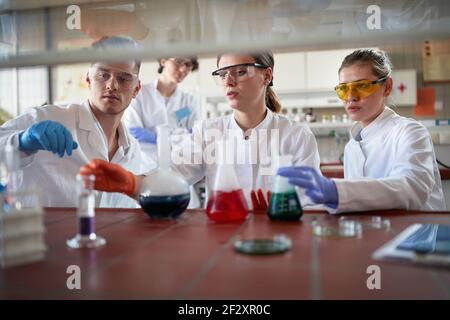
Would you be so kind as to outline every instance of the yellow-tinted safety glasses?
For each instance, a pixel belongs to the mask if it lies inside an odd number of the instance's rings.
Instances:
[[[379,88],[381,83],[387,79],[387,76],[373,81],[369,80],[361,80],[353,82],[346,83],[342,83],[338,85],[334,88],[338,97],[342,100],[348,100],[350,93],[354,97],[358,97],[359,99],[363,99],[369,96],[375,92]]]

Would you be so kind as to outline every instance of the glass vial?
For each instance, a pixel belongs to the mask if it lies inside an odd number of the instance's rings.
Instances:
[[[77,221],[78,223],[78,233],[74,238],[67,240],[67,245],[72,248],[93,248],[101,246],[107,243],[105,239],[96,235],[95,228],[95,193],[94,189],[95,179],[94,175],[85,176],[77,175],[78,195]]]

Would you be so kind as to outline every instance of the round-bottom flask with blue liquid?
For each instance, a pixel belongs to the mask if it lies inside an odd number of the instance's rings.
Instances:
[[[190,190],[188,184],[180,174],[171,169],[171,150],[169,136],[172,129],[166,125],[157,126],[157,137],[158,157],[159,167],[153,170],[144,178],[139,191],[139,195],[138,199],[141,206],[145,213],[152,218],[159,219],[174,219],[181,215],[188,207],[190,199]]]
[[[139,195],[139,202],[144,211],[151,217],[159,219],[172,219],[176,218],[184,212],[188,206],[190,199],[190,193],[185,194],[155,196],[143,194]]]

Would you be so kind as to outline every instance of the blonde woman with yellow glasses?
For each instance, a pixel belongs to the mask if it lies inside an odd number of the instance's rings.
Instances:
[[[425,127],[413,119],[402,117],[385,105],[385,101],[392,91],[391,64],[385,52],[373,49],[355,50],[345,58],[339,70],[339,83],[335,88],[338,97],[342,100],[347,113],[356,123],[351,129],[351,139],[344,149],[344,179],[327,179],[311,167],[288,167],[279,169],[278,174],[289,178],[291,183],[305,189],[305,193],[315,202],[327,205],[330,213],[386,209],[400,209],[429,211],[434,210],[445,210],[445,205],[440,176],[430,135]]]

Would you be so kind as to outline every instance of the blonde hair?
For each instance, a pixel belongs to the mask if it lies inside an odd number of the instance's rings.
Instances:
[[[339,69],[338,75],[342,69],[351,66],[355,64],[366,64],[370,65],[373,73],[375,75],[379,78],[387,77],[391,75],[392,71],[392,65],[387,53],[381,50],[377,49],[358,49],[353,52],[345,57]]]

